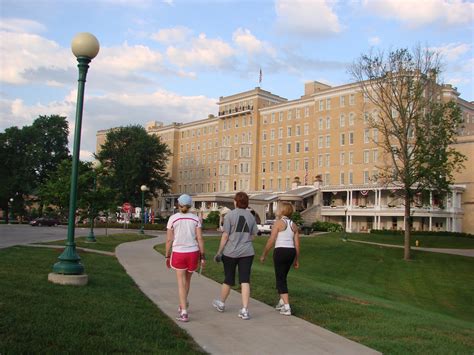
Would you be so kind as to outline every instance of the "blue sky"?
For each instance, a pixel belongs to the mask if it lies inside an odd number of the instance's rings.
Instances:
[[[101,43],[101,50],[91,64],[87,80],[82,133],[81,159],[89,159],[95,151],[95,131],[122,125],[141,124],[154,120],[166,123],[191,121],[204,118],[210,113],[217,114],[217,98],[258,87],[259,68],[263,73],[262,88],[289,99],[296,99],[302,95],[304,82],[315,79],[335,86],[352,82],[346,67],[369,49],[384,50],[405,47],[411,48],[418,44],[440,51],[444,57],[445,69],[441,79],[456,86],[464,99],[474,101],[474,63],[473,54],[474,32],[474,2],[458,0],[267,0],[229,1],[163,0],[0,0],[0,132],[7,127],[29,125],[39,115],[61,114],[67,116],[73,134],[77,83],[76,61],[70,49],[71,39],[79,32],[92,32]]]

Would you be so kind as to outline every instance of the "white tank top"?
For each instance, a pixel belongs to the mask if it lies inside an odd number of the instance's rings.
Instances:
[[[286,223],[286,228],[284,231],[280,231],[277,236],[275,244],[275,248],[295,248],[294,239],[294,232],[291,227],[294,223],[289,219],[283,216],[282,220]]]

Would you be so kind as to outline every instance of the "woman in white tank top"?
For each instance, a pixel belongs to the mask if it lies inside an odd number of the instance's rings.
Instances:
[[[278,205],[277,216],[279,218],[275,223],[272,228],[271,234],[264,248],[260,261],[263,263],[268,253],[274,244],[275,246],[273,255],[276,283],[276,287],[280,296],[279,302],[275,308],[280,311],[280,314],[287,315],[291,315],[291,309],[289,304],[289,300],[287,282],[287,276],[292,264],[296,270],[299,266],[299,251],[300,247],[299,238],[299,232],[297,227],[290,218],[293,212],[293,206],[287,202],[283,202]]]

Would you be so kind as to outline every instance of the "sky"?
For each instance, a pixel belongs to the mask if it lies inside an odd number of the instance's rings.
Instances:
[[[101,44],[99,54],[90,64],[85,91],[80,158],[89,161],[95,151],[96,131],[114,127],[158,121],[163,123],[195,121],[217,113],[219,97],[250,90],[257,86],[290,100],[303,96],[304,82],[316,80],[335,86],[353,82],[347,68],[364,53],[414,47],[420,45],[441,52],[444,65],[441,81],[457,87],[463,100],[474,101],[474,1],[448,0],[205,0],[0,0],[0,133],[9,127],[30,125],[39,115],[65,115],[69,123],[71,148],[75,122],[78,72],[76,59],[71,51],[71,41],[78,32],[93,33]],[[260,68],[263,82],[259,83]]]

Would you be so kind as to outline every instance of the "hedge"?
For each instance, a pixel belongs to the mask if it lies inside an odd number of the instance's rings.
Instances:
[[[473,234],[457,232],[437,231],[411,231],[411,235],[417,235],[440,236],[459,237],[468,238],[474,238]],[[404,231],[402,230],[379,230],[373,229],[369,232],[374,234],[395,235],[404,235]]]

